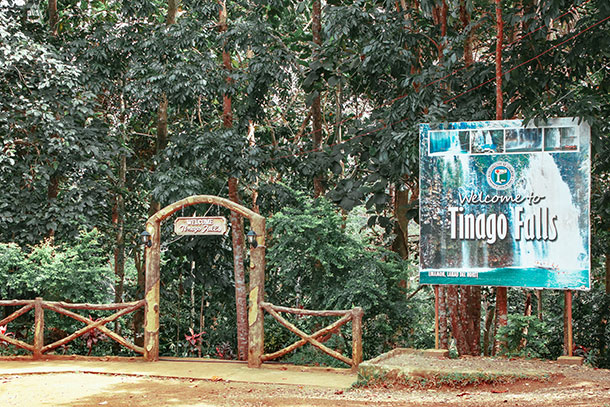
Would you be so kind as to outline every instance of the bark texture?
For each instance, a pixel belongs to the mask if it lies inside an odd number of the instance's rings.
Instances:
[[[314,150],[320,150],[323,142],[322,125],[321,99],[319,93],[317,93],[312,102],[311,109],[313,132],[313,144]],[[312,31],[313,41],[316,46],[321,46],[322,42],[321,37],[321,0],[313,0],[312,23]],[[314,185],[314,195],[318,197],[324,194],[325,190],[324,183],[324,176],[321,174],[316,174],[313,181]],[[318,51],[314,49],[313,56],[314,60],[318,58]]]
[[[447,303],[450,311],[451,331],[456,343],[457,350],[460,355],[480,355],[481,350],[480,345],[480,287],[456,286],[447,286]]]
[[[247,291],[245,279],[244,258],[245,249],[243,219],[240,215],[232,210],[230,218],[232,238],[234,267],[235,291],[235,296],[237,320],[237,332],[238,356],[240,360],[246,360],[248,353],[248,331],[247,308]],[[233,177],[229,179],[229,199],[234,202],[239,204],[238,185],[237,179]]]
[[[238,358],[245,361],[248,357],[248,330],[247,307],[247,292],[245,280],[244,259],[245,250],[244,243],[244,229],[242,216],[232,210],[230,215],[234,266],[235,296],[237,319],[237,330]],[[233,116],[230,96],[226,94],[223,97],[223,112],[222,116],[223,124],[227,129],[233,127]],[[228,183],[229,195],[229,199],[239,205],[240,200],[238,190],[238,179],[235,177],[230,177]],[[226,83],[232,83],[229,74],[232,68],[230,54],[223,43],[223,65],[227,73]],[[226,3],[223,3],[219,17],[220,29],[225,32],[228,28],[227,21],[227,14]]]
[[[49,24],[53,35],[57,35],[58,31],[58,21],[59,21],[57,5],[57,0],[49,0],[48,3],[48,10]]]

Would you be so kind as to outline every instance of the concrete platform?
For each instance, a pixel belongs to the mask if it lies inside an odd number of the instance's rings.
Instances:
[[[366,381],[402,384],[421,381],[423,379],[429,382],[453,383],[451,385],[478,383],[508,382],[516,380],[546,380],[549,376],[548,370],[541,369],[539,365],[523,360],[512,361],[504,358],[464,357],[457,359],[446,358],[448,352],[433,350],[423,350],[403,348],[397,348],[368,361],[361,363],[359,367],[359,373],[360,379]]]
[[[15,375],[59,373],[82,373],[115,374],[148,377],[154,377],[259,383],[292,385],[344,389],[350,388],[357,378],[357,374],[352,373],[349,369],[341,369],[310,367],[268,363],[257,369],[248,368],[245,362],[204,359],[190,359],[164,358],[157,362],[146,362],[137,358],[55,358],[37,361],[26,358],[21,359],[13,358],[0,358],[0,376]]]

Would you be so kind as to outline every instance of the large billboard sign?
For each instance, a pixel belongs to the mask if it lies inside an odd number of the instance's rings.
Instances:
[[[420,125],[420,283],[525,287],[555,289],[590,290],[590,236],[589,211],[590,181],[590,126],[571,118],[552,119],[542,126],[524,125],[520,120],[451,123],[434,127],[427,124]]]

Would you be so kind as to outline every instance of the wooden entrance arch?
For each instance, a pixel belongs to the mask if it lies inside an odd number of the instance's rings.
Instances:
[[[245,217],[250,220],[251,228],[257,235],[257,248],[251,248],[249,305],[248,322],[249,329],[248,340],[248,367],[260,367],[264,347],[263,334],[264,322],[263,313],[260,305],[264,299],[265,247],[265,218],[249,209],[227,199],[215,196],[205,195],[197,195],[183,199],[165,207],[149,218],[146,224],[146,230],[151,236],[152,246],[146,249],[145,257],[146,261],[145,274],[146,281],[144,339],[144,359],[150,361],[155,361],[159,359],[160,272],[160,225],[167,218],[184,207],[203,203],[216,205],[224,207]]]

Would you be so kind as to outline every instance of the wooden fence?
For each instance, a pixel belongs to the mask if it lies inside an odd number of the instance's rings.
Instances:
[[[18,310],[0,321],[0,326],[4,325],[33,309],[35,317],[34,326],[34,337],[32,345],[0,333],[0,340],[31,352],[34,359],[40,359],[43,354],[66,344],[90,331],[96,329],[120,344],[138,353],[143,354],[145,349],[136,345],[109,329],[105,325],[124,315],[128,314],[144,306],[146,300],[142,300],[125,303],[103,304],[69,303],[44,301],[41,297],[34,300],[6,300],[0,301],[0,306],[22,306]],[[86,326],[67,336],[57,341],[47,345],[44,344],[44,309],[70,317],[87,325]],[[113,314],[95,321],[71,311],[68,309],[101,310],[106,311],[119,310]]]
[[[362,308],[358,307],[348,310],[322,310],[318,311],[278,306],[263,301],[260,305],[262,309],[271,315],[282,325],[302,339],[294,343],[289,346],[271,354],[264,354],[260,357],[262,362],[278,358],[308,343],[331,356],[351,366],[352,370],[356,371],[362,360],[362,317],[364,313]],[[339,328],[350,321],[352,322],[352,358],[349,358],[329,348],[317,340],[326,335],[338,332]],[[280,315],[279,312],[308,316],[340,316],[341,318],[330,325],[323,328],[309,335],[299,329]]]

